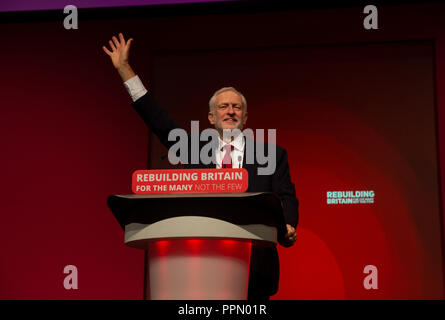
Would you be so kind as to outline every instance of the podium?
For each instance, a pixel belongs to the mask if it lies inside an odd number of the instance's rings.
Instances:
[[[112,195],[108,197],[108,205],[120,225],[125,232],[125,244],[131,247],[146,250],[145,263],[144,298],[156,300],[242,300],[247,298],[251,246],[276,246],[278,239],[286,233],[285,225],[280,199],[273,193],[237,193],[183,194]]]

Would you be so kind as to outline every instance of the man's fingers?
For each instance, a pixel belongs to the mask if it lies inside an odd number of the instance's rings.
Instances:
[[[110,47],[113,51],[116,51],[116,48],[112,41],[110,39],[109,43]]]
[[[133,38],[130,38],[127,43],[128,49],[133,41]]]
[[[119,42],[115,36],[113,36],[112,39],[117,49],[118,48],[120,47],[120,43]]]
[[[102,47],[105,53],[110,56],[112,55],[112,52],[111,52],[104,46]]]
[[[286,225],[287,229],[287,232],[285,236],[285,238],[289,240],[290,241],[295,242],[296,240],[296,232],[295,228],[288,224]]]
[[[287,238],[291,240],[296,239],[296,233],[291,234],[287,235]]]
[[[120,46],[121,45],[125,46],[126,42],[125,44],[125,40],[124,37],[122,33],[119,33]]]
[[[287,231],[285,235],[280,243],[282,245],[285,247],[291,247],[295,243],[297,238],[296,233],[296,231],[294,227],[288,224],[286,224],[286,227]]]
[[[296,232],[295,228],[288,224],[286,225],[287,229],[286,237],[292,236],[291,235],[296,233]]]

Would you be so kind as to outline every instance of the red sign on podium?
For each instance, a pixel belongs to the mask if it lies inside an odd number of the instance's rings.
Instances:
[[[136,194],[182,193],[224,193],[245,192],[248,187],[248,173],[246,169],[240,168],[238,169],[191,169],[169,170],[136,170],[132,176],[132,191]]]

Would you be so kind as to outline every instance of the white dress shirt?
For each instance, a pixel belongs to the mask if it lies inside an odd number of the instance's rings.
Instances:
[[[134,102],[141,97],[147,93],[147,91],[139,77],[137,75],[124,82],[124,85],[131,97],[133,101]]]
[[[229,143],[234,147],[231,155],[232,161],[232,168],[242,168],[243,159],[245,143],[244,135],[241,133]],[[139,77],[137,75],[124,82],[124,85],[128,92],[134,102],[140,98],[148,92]],[[216,160],[216,168],[222,168],[222,161],[225,155],[226,151],[225,146],[228,144],[219,137],[219,147],[215,154]]]
[[[241,133],[229,143],[234,147],[231,154],[232,164],[232,168],[242,168],[243,159],[245,143],[244,135]],[[227,151],[228,150],[224,147],[228,144],[226,142],[219,138],[219,147],[215,155],[216,159],[216,168],[222,168],[222,161]]]

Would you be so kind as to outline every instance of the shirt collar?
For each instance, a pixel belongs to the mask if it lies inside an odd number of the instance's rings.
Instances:
[[[239,151],[243,151],[244,147],[245,141],[243,133],[239,133],[230,144],[237,150]],[[219,137],[219,150],[220,150],[226,146],[228,144]]]

